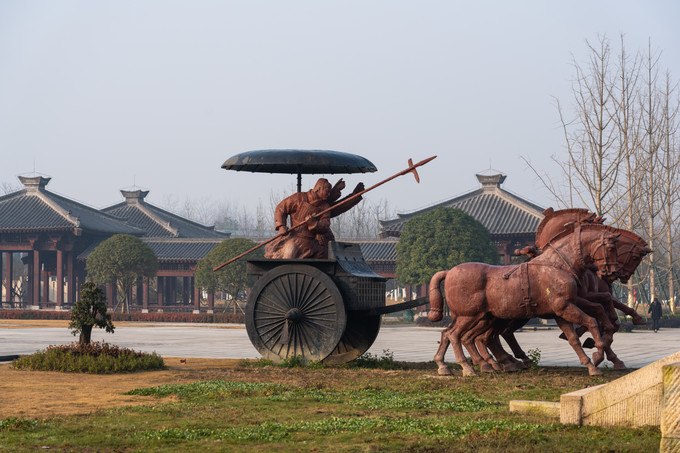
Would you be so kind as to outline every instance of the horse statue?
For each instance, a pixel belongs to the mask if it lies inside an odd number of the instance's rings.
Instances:
[[[443,279],[446,299],[453,321],[446,334],[453,347],[457,362],[463,369],[463,375],[475,375],[474,369],[467,363],[462,349],[461,338],[465,335],[469,343],[465,345],[473,361],[480,363],[485,361],[471,340],[493,328],[495,319],[510,320],[520,320],[536,317],[554,317],[577,354],[581,363],[587,366],[590,374],[602,374],[593,362],[601,363],[604,357],[604,345],[597,320],[583,311],[578,305],[594,305],[578,295],[578,282],[590,265],[595,265],[600,275],[613,276],[618,272],[616,247],[617,235],[608,227],[598,224],[583,224],[571,223],[546,246],[542,254],[530,261],[519,266],[494,266],[481,263],[464,263],[448,271],[440,271],[433,276],[430,283],[430,311],[427,318],[433,322],[441,319],[443,304],[440,285]],[[574,323],[586,326],[593,337],[597,351],[593,353],[593,361],[584,352],[573,327]],[[434,357],[442,374],[448,369],[443,360],[444,351]],[[605,330],[613,330],[613,326],[605,320]]]
[[[634,323],[645,322],[631,308],[615,299],[611,292],[611,282],[617,277],[625,282],[632,275],[644,256],[651,251],[643,240],[636,235],[625,230],[611,229],[613,233],[623,237],[617,244],[617,265],[621,268],[617,275],[610,274],[607,279],[599,278],[592,269],[587,269],[579,282],[577,305],[588,315],[594,317],[600,325],[606,327],[600,329],[605,345],[604,350],[608,360],[612,361],[615,369],[625,369],[625,364],[619,360],[611,349],[613,333],[618,331],[619,325],[616,309],[633,316]],[[469,330],[463,334],[461,341],[469,352],[474,345],[470,344],[474,340],[477,350],[483,359],[481,362],[472,352],[473,361],[483,371],[501,370],[510,371],[526,368],[530,361],[517,342],[513,333],[527,322],[529,318],[512,320],[494,319],[491,328],[480,334],[480,327]],[[571,209],[555,211],[550,208],[544,211],[544,218],[537,230],[535,243],[543,248],[550,244],[551,239],[563,232],[569,223],[590,224],[602,224],[604,219],[584,209]],[[456,321],[452,321],[451,325],[443,331],[439,347],[434,361],[442,360],[449,343],[448,334]],[[524,247],[520,253],[533,258],[541,254],[542,250],[535,246]],[[520,362],[505,352],[498,338],[502,335]],[[444,365],[439,368],[440,374],[450,374],[450,370]],[[583,326],[576,330],[578,337],[589,329]],[[493,352],[495,359],[488,354],[487,349]],[[596,366],[603,360],[598,356]],[[564,333],[559,337],[566,338]],[[583,303],[584,299],[590,303]]]

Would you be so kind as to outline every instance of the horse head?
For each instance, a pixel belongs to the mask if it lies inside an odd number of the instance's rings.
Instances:
[[[636,270],[644,257],[648,254],[652,252],[645,241],[633,233],[624,230],[617,247],[618,253],[617,259],[620,268],[618,274],[619,280],[623,283],[627,283]]]
[[[574,227],[578,233],[581,250],[582,259],[589,265],[594,266],[598,277],[607,279],[612,278],[616,278],[619,274],[621,266],[618,261],[618,244],[621,234],[614,228],[595,223],[590,224],[578,224]]]

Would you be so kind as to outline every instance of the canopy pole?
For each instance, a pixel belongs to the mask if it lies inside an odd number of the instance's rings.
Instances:
[[[297,192],[301,192],[302,186],[302,178],[301,174],[300,169],[298,169],[297,180]]]

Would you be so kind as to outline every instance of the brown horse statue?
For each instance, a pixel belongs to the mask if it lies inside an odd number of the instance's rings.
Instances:
[[[492,328],[481,334],[470,331],[466,332],[461,339],[466,348],[470,349],[473,339],[484,362],[476,363],[482,371],[501,370],[510,371],[526,368],[531,362],[516,340],[514,332],[527,323],[529,319],[510,320],[494,319]],[[596,318],[600,324],[606,323],[603,319],[606,315],[613,326],[613,331],[607,332],[601,329],[605,343],[604,350],[608,360],[612,362],[615,369],[625,369],[625,365],[616,355],[611,348],[614,333],[620,325],[616,311],[618,309],[633,317],[633,322],[637,324],[645,322],[634,310],[612,297],[611,286],[612,276],[607,280],[599,278],[594,271],[589,269],[584,274],[579,285],[579,296],[589,301],[601,304],[602,308],[598,306],[578,305],[585,313]],[[536,243],[544,247],[549,243],[551,239],[562,232],[567,224],[574,222],[602,224],[603,219],[585,209],[568,209],[556,211],[549,207],[544,212],[544,218],[537,229]],[[617,259],[619,267],[618,278],[625,283],[635,270],[644,256],[651,251],[643,240],[636,235],[625,230],[613,230],[622,236],[617,244]],[[526,255],[531,259],[543,252],[536,246],[529,246],[515,251],[515,255]],[[437,356],[442,358],[449,344],[447,332],[453,326],[453,321],[451,325],[443,331]],[[503,336],[515,355],[520,361],[516,360],[504,350],[498,338],[499,334]],[[579,336],[587,331],[586,327],[581,326],[576,331]],[[450,369],[439,369],[444,373],[450,373]],[[487,349],[492,350],[494,358],[487,353]],[[559,337],[566,338],[564,333]]]
[[[617,260],[619,269],[618,273],[607,278],[599,278],[593,270],[586,271],[580,282],[579,296],[592,302],[596,302],[602,305],[607,316],[615,328],[611,335],[619,329],[620,325],[618,320],[617,309],[632,317],[634,325],[646,323],[633,309],[617,300],[612,293],[611,283],[617,278],[625,284],[633,274],[646,254],[651,252],[644,240],[635,234],[626,230],[616,229],[615,231],[620,234],[617,244]],[[584,221],[588,223],[600,223],[601,219],[586,210],[574,209],[554,211],[550,208],[543,212],[546,216],[537,229],[537,244],[548,244],[546,237],[557,232],[567,221]],[[502,328],[501,334],[511,348],[515,356],[526,364],[529,360],[512,333],[525,324],[521,322],[515,322]],[[625,365],[616,355],[611,348],[612,338],[607,338],[605,348],[606,357],[613,363],[614,369],[626,369]],[[599,310],[593,311],[585,307],[580,307],[588,314],[595,317],[601,322]],[[519,252],[528,256],[536,256],[537,252],[530,247],[526,247]],[[586,332],[587,328],[581,326],[576,331],[579,336]],[[567,339],[563,332],[560,338]]]
[[[434,322],[441,319],[443,302],[439,286],[443,279],[446,298],[453,320],[451,328],[447,330],[447,337],[451,341],[456,357],[456,362],[462,366],[464,375],[475,375],[474,371],[465,358],[462,348],[462,337],[475,338],[493,327],[494,319],[514,320],[535,317],[555,317],[560,327],[567,336],[582,364],[588,367],[590,374],[602,374],[584,352],[573,328],[574,323],[587,326],[593,337],[597,350],[593,355],[593,360],[598,363],[604,358],[604,344],[601,337],[597,320],[580,309],[578,305],[591,303],[578,297],[578,282],[590,264],[596,265],[601,275],[614,275],[618,270],[616,266],[616,235],[606,226],[595,224],[572,224],[550,242],[542,254],[531,261],[518,266],[493,266],[481,263],[464,263],[450,270],[436,273],[430,283],[430,311],[427,318]],[[474,344],[467,343],[466,348],[474,361],[480,362],[484,361]],[[446,367],[442,354],[434,357],[441,370]],[[605,330],[614,329],[610,322]]]

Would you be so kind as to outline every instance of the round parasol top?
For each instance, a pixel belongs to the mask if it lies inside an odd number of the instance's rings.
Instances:
[[[327,150],[319,150],[274,149],[270,150],[257,150],[240,153],[226,160],[222,167],[228,170],[273,173],[306,174],[361,173],[378,171],[375,165],[368,160],[358,155],[342,152]]]
[[[240,153],[226,160],[222,167],[228,170],[273,173],[286,173],[298,175],[298,191],[301,191],[301,174],[367,173],[377,171],[375,165],[367,159],[357,155],[348,153],[328,150],[306,150],[284,149],[278,150],[273,149],[269,150],[257,150]]]

